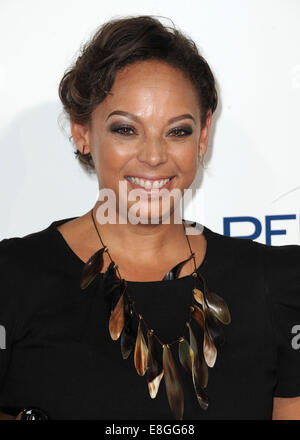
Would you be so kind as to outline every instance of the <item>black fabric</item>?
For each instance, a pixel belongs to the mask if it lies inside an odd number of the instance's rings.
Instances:
[[[120,341],[111,340],[108,330],[107,311],[104,303],[103,274],[99,274],[86,290],[82,291],[78,285],[84,264],[70,248],[56,227],[72,218],[53,221],[46,229],[21,237],[0,240],[0,324],[6,329],[6,349],[0,349],[0,408],[39,407],[53,419],[173,419],[168,403],[163,379],[156,399],[151,399],[148,392],[146,378],[138,375],[134,367],[132,353],[126,361],[121,358]],[[176,346],[171,349],[184,385],[185,401],[184,419],[271,419],[273,396],[291,397],[300,396],[300,350],[292,347],[292,327],[300,323],[300,245],[268,246],[246,239],[225,237],[204,226],[204,233],[208,243],[206,257],[198,269],[206,279],[210,289],[224,298],[230,308],[232,323],[223,327],[226,343],[219,351],[215,366],[209,370],[208,392],[210,404],[206,411],[202,410],[196,400],[191,378],[179,364]],[[187,318],[193,284],[190,275],[176,280],[145,282],[128,282],[129,289],[139,311],[149,326],[156,329],[160,339],[166,342],[179,338]]]

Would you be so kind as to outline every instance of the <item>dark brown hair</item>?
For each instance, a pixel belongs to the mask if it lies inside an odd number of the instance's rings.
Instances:
[[[59,84],[59,94],[64,110],[70,119],[77,123],[83,124],[90,123],[93,110],[103,101],[113,85],[114,79],[118,70],[127,65],[140,61],[152,59],[158,59],[164,61],[173,67],[178,68],[188,76],[194,85],[198,95],[201,114],[201,125],[205,124],[208,109],[214,112],[217,106],[218,98],[214,77],[207,62],[200,54],[194,41],[175,28],[174,22],[172,27],[166,26],[153,16],[147,15],[133,16],[118,19],[113,19],[101,25],[91,39],[82,46],[80,54],[75,62],[65,73]],[[94,165],[90,154],[83,155],[77,148],[75,153],[86,170],[94,173]]]

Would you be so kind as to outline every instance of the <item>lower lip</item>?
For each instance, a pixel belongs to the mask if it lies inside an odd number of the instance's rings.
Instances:
[[[142,190],[150,195],[153,194],[159,194],[160,191],[164,189],[168,189],[170,187],[172,180],[173,182],[174,177],[172,177],[167,183],[159,188],[153,188],[147,189],[139,185],[132,182],[126,178],[125,179],[131,184],[134,189],[138,189]]]

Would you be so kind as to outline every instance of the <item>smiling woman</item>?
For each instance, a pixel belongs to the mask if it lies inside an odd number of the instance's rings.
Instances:
[[[178,190],[182,192],[191,185],[197,172],[199,155],[205,153],[211,116],[206,117],[203,127],[201,124],[201,113],[198,94],[191,80],[180,69],[172,67],[165,61],[151,59],[137,62],[122,68],[116,73],[113,85],[105,100],[94,109],[89,123],[85,124],[71,121],[72,136],[80,150],[82,143],[91,155],[98,178],[100,188],[111,188],[119,199],[119,182],[125,178],[129,183],[125,196],[130,210],[134,202],[129,202],[129,192],[134,189],[142,188],[146,190],[159,189]],[[150,204],[149,199],[148,219],[156,212],[163,218],[169,211],[168,204],[162,211],[163,197]],[[122,210],[117,206],[117,212]]]
[[[99,198],[93,207],[82,216],[57,220],[44,229],[25,236],[5,239],[0,242],[0,324],[7,331],[6,350],[0,350],[0,406],[3,418],[17,418],[84,419],[247,419],[300,418],[299,352],[291,344],[291,329],[300,322],[300,245],[271,247],[245,239],[223,236],[196,222],[184,219],[180,210],[183,195],[193,182],[207,148],[212,118],[218,102],[214,77],[208,64],[200,54],[194,42],[174,27],[167,27],[153,16],[137,16],[112,20],[102,25],[84,46],[76,61],[64,74],[59,87],[59,95],[69,120],[76,156],[87,171],[97,174]]]

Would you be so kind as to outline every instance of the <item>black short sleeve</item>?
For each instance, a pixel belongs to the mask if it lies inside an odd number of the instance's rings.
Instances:
[[[266,290],[274,333],[275,339],[277,359],[277,368],[278,380],[274,392],[274,397],[293,397],[300,396],[300,246],[296,245],[285,245],[281,246],[265,246],[265,253],[266,283]]]
[[[2,388],[5,376],[8,366],[11,354],[11,350],[13,342],[17,319],[16,320],[18,304],[17,293],[18,268],[13,263],[14,238],[8,238],[0,240],[0,281],[1,285],[0,290],[0,393]]]

